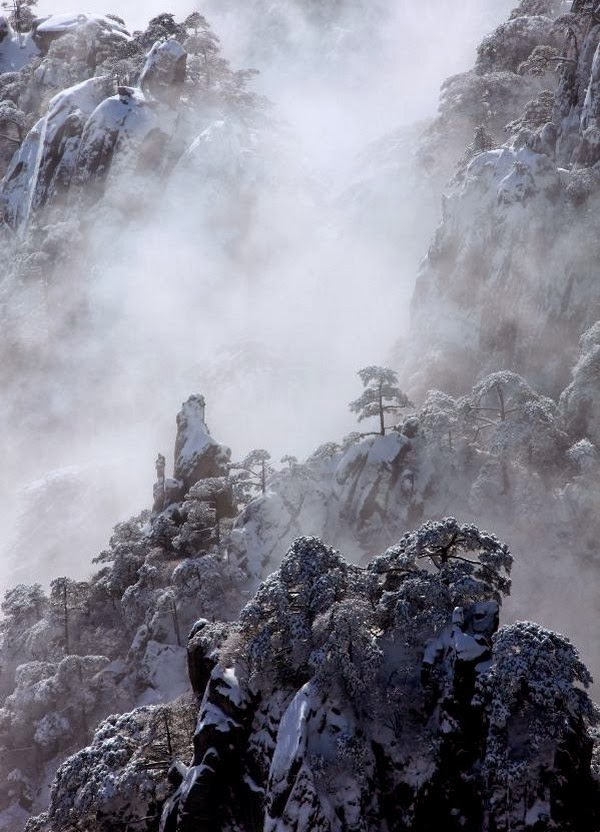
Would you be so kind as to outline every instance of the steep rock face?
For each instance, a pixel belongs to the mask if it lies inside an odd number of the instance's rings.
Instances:
[[[413,348],[418,348],[425,361],[410,377],[410,386],[420,396],[432,385],[455,393],[464,390],[464,380],[504,368],[525,372],[537,385],[556,394],[566,382],[569,366],[564,353],[556,355],[557,338],[563,337],[570,346],[578,338],[581,327],[592,323],[595,309],[596,280],[583,267],[590,253],[567,247],[564,235],[556,235],[556,221],[571,213],[566,190],[569,174],[559,172],[548,157],[526,143],[478,154],[469,165],[462,180],[444,201],[444,216],[420,276],[413,299]],[[554,279],[549,279],[547,268],[550,262]]]
[[[550,91],[541,93],[508,128],[513,138],[499,151],[481,147],[450,188],[444,204],[443,219],[421,270],[413,301],[413,315],[406,374],[415,396],[435,385],[454,392],[464,388],[464,380],[504,367],[526,373],[531,382],[556,396],[568,382],[569,367],[575,361],[578,338],[596,320],[599,304],[594,225],[597,185],[595,140],[597,51],[600,29],[592,17],[591,6],[583,5],[556,19],[522,66],[539,78],[556,62],[561,68],[553,106]],[[504,60],[507,30],[498,31],[481,47],[479,61]],[[513,25],[509,27],[519,61],[534,43],[524,33],[538,30],[531,22],[523,30]],[[557,48],[558,31],[566,32],[566,40]],[[422,364],[415,374],[418,355]]]
[[[60,93],[50,100],[46,116],[33,127],[14,156],[5,176],[1,196],[6,206],[5,219],[15,228],[26,224],[32,211],[45,204],[49,204],[68,190],[77,164],[77,157],[85,124],[97,107],[112,91],[113,83],[108,77],[91,78]]]
[[[239,627],[224,645],[204,693],[194,740],[194,759],[177,791],[164,808],[162,832],[205,830],[346,830],[430,830],[440,823],[447,829],[525,830],[559,822],[564,830],[594,829],[599,797],[589,773],[591,742],[580,720],[591,713],[575,686],[590,679],[569,642],[532,624],[513,625],[492,638],[498,624],[498,597],[508,587],[502,576],[511,563],[506,549],[494,538],[450,520],[424,526],[362,570],[347,565],[340,556],[314,538],[295,541],[278,571],[259,588],[256,598],[242,611]],[[421,568],[427,558],[440,565],[440,573]],[[205,666],[205,658],[196,650],[193,661]],[[498,682],[514,677],[508,689]],[[519,797],[507,800],[507,787]]]
[[[175,89],[184,79],[187,53],[175,40],[156,44],[149,54],[140,79],[142,89],[122,87],[114,97],[114,80],[107,76],[94,77],[63,91],[51,99],[46,115],[34,126],[13,158],[3,182],[0,197],[6,205],[5,218],[13,228],[26,227],[32,215],[42,207],[51,205],[62,195],[65,201],[74,182],[81,188],[89,183],[101,183],[101,191],[123,178],[127,173],[145,175],[160,168],[165,161],[166,147],[173,130],[172,109],[179,99]],[[88,201],[99,194],[98,187],[87,190],[86,197]]]

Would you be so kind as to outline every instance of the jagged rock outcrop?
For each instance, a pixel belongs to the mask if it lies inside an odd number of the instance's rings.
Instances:
[[[228,476],[231,453],[230,449],[218,443],[211,437],[205,422],[205,401],[202,395],[192,395],[183,405],[177,416],[177,433],[174,452],[174,477],[182,483],[186,492],[201,479],[224,477]]]
[[[47,115],[37,123],[27,135],[8,168],[2,187],[1,197],[5,205],[5,219],[15,228],[27,223],[31,213],[44,205],[48,205],[67,193],[77,166],[77,159],[85,124],[100,104],[113,90],[113,81],[105,76],[92,78],[56,95],[49,103]]]
[[[109,714],[142,707],[129,717],[103,724],[93,739],[91,751],[60,768],[55,805],[59,827],[74,821],[89,831],[90,818],[122,812],[121,819],[145,816],[166,798],[170,787],[162,782],[173,749],[160,752],[168,763],[149,774],[140,768],[139,758],[168,739],[179,733],[189,745],[194,721],[164,727],[164,713],[147,707],[181,696],[189,689],[185,643],[191,630],[206,656],[204,683],[217,660],[207,643],[212,637],[215,651],[230,632],[226,623],[212,624],[200,617],[224,622],[235,619],[242,605],[246,575],[227,561],[226,548],[232,515],[237,510],[226,475],[229,452],[207,434],[202,396],[191,396],[178,417],[177,472],[192,479],[189,489],[181,480],[164,481],[165,459],[159,455],[155,509],[117,526],[106,550],[96,559],[102,566],[90,580],[54,579],[48,596],[39,584],[14,586],[3,598],[0,631],[0,782],[0,828],[6,832],[20,832],[27,816],[47,809],[47,785],[66,758],[90,741],[95,725]],[[69,503],[69,490],[64,487],[57,499],[62,508]],[[139,803],[132,805],[130,789],[138,789]],[[188,713],[181,703],[169,708]],[[106,830],[115,828],[106,820]]]
[[[0,102],[11,101],[23,114],[17,137],[6,133],[0,140],[0,152],[14,155],[0,188],[1,219],[25,237],[43,215],[45,221],[82,220],[82,214],[102,207],[102,196],[115,197],[108,210],[123,209],[128,217],[133,205],[142,206],[152,182],[165,181],[195,140],[210,124],[258,110],[256,97],[243,88],[253,73],[233,72],[219,53],[218,40],[202,17],[179,25],[169,13],[152,19],[147,30],[130,35],[119,17],[81,14],[56,15],[37,21],[25,40],[24,61],[0,79]],[[0,59],[8,54],[6,46],[0,50]],[[185,89],[184,105],[179,101]]]
[[[421,270],[413,300],[411,332],[406,369],[410,392],[420,396],[432,385],[458,393],[466,380],[504,367],[523,373],[542,390],[557,396],[567,383],[580,335],[595,322],[599,303],[594,226],[595,207],[598,197],[595,127],[595,90],[600,29],[593,16],[592,4],[585,4],[541,27],[545,33],[530,39],[542,24],[522,6],[522,14],[485,41],[480,51],[478,68],[514,52],[514,63],[532,50],[520,71],[543,79],[548,88],[526,107],[522,116],[508,126],[513,137],[502,148],[477,154],[451,186],[444,203],[443,218]],[[547,103],[555,85],[545,73],[556,65],[561,69],[552,110]],[[565,33],[558,47],[557,32]],[[511,48],[504,41],[509,36]]]
[[[173,131],[172,109],[178,101],[177,85],[181,85],[184,79],[187,53],[176,40],[155,44],[148,56],[140,78],[141,89],[121,87],[117,95],[111,95],[114,91],[114,79],[108,76],[93,77],[59,93],[49,103],[47,113],[32,129],[15,155],[7,171],[0,194],[0,198],[6,205],[5,218],[12,227],[19,228],[27,225],[32,215],[43,207],[52,205],[61,197],[66,201],[73,183],[80,189],[91,183],[101,183],[101,193],[112,182],[118,182],[127,174],[145,176],[160,169],[166,163],[166,147]],[[86,189],[86,199],[98,196],[98,188]]]
[[[528,829],[546,813],[574,832],[590,832],[597,799],[590,776],[589,702],[572,685],[590,678],[566,640],[524,624],[502,636],[502,652],[492,644],[500,597],[508,591],[511,559],[505,546],[492,537],[453,520],[424,525],[417,533],[401,536],[425,512],[442,515],[451,493],[464,509],[501,519],[513,531],[536,514],[547,581],[553,569],[553,534],[564,558],[573,523],[590,524],[589,484],[597,475],[597,454],[588,439],[570,446],[556,404],[536,393],[515,373],[498,373],[484,380],[461,401],[438,392],[386,436],[346,438],[345,449],[329,442],[304,463],[294,462],[267,482],[267,494],[249,503],[232,527],[218,500],[232,513],[231,488],[225,476],[230,454],[207,433],[203,396],[191,395],[177,418],[176,472],[197,482],[168,492],[164,457],[158,456],[155,510],[116,528],[100,572],[87,583],[59,579],[48,598],[40,587],[19,587],[5,598],[0,659],[4,667],[0,735],[10,762],[17,740],[38,746],[46,778],[91,735],[92,721],[105,716],[118,688],[121,708],[143,708],[100,728],[90,746],[60,767],[48,813],[31,823],[30,830],[87,829],[95,812],[101,829],[120,830],[142,813],[156,825],[163,806],[163,831],[195,829],[200,821],[213,830],[336,828],[427,830],[450,817],[450,829]],[[201,707],[191,763],[185,751],[165,755],[156,771],[143,769],[164,739],[162,712],[146,708],[186,690],[184,643],[188,632],[188,674]],[[369,539],[402,542],[364,567],[352,566],[317,538],[299,538],[235,623],[244,592],[275,566],[291,535],[318,531],[347,544],[354,559],[367,560]],[[22,761],[18,783],[0,794],[9,814],[45,809],[36,774]],[[66,721],[55,700],[76,676],[80,682]],[[136,735],[111,755],[120,726]],[[549,503],[542,484],[563,484]],[[481,417],[489,424],[483,436],[472,436]],[[534,603],[533,580],[521,596]],[[522,741],[523,724],[534,726],[528,740]],[[565,465],[574,473],[564,486]]]
[[[262,828],[270,830],[429,830],[442,823],[445,829],[494,830],[549,828],[557,821],[563,830],[594,830],[599,806],[597,788],[590,774],[591,740],[584,723],[593,713],[577,685],[589,683],[589,676],[569,642],[532,624],[511,625],[492,637],[498,626],[498,599],[508,588],[503,572],[511,567],[507,548],[485,533],[447,521],[424,526],[362,570],[348,565],[339,555],[314,538],[296,540],[276,572],[259,589],[224,645],[204,693],[194,740],[194,758],[174,796],[166,803],[161,825],[162,832],[184,832],[201,827],[209,832]],[[193,640],[193,657],[204,679],[206,660]],[[428,559],[436,565],[432,571],[422,568]],[[519,799],[507,798],[513,788]],[[215,648],[207,640],[207,655]]]

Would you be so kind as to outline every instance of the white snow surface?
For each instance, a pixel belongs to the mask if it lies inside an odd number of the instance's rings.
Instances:
[[[204,409],[195,399],[191,399],[182,404],[181,414],[186,420],[186,426],[185,441],[180,451],[179,458],[182,464],[186,461],[192,460],[196,455],[200,455],[209,446],[218,444],[211,436],[204,420]]]
[[[278,780],[284,778],[302,749],[303,742],[306,742],[305,731],[306,720],[309,709],[314,683],[308,682],[296,694],[286,710],[280,722],[275,750],[271,764],[270,777]]]
[[[92,22],[99,23],[124,36],[129,37],[127,30],[115,21],[103,15],[88,13],[77,12],[75,13],[67,13],[52,15],[41,23],[37,28],[38,32],[44,34],[63,34],[79,26]]]
[[[187,670],[187,656],[186,649],[172,644],[162,644],[150,639],[147,645],[142,662],[142,672],[151,687],[146,689],[136,704],[139,706],[171,701],[189,690],[190,686]]]
[[[30,62],[39,52],[38,48],[32,38],[30,32],[20,38],[11,29],[9,35],[4,41],[0,43],[0,74],[7,72],[15,72],[20,70]]]
[[[240,562],[246,562],[250,573],[258,578],[277,565],[294,538],[303,535],[320,537],[327,543],[348,552],[356,560],[372,555],[381,538],[382,549],[391,545],[405,528],[406,513],[419,485],[415,483],[414,491],[406,492],[406,481],[414,479],[414,462],[409,459],[410,441],[398,432],[392,432],[384,437],[379,436],[363,439],[346,450],[279,474],[273,479],[266,495],[250,503],[236,523],[231,539],[231,554]],[[364,536],[365,546],[360,545]]]
[[[220,686],[217,682],[217,687],[221,693],[227,696],[237,708],[246,704],[246,698],[242,691],[234,668],[222,668],[218,665],[213,674],[213,679],[217,680],[221,678],[223,682]]]

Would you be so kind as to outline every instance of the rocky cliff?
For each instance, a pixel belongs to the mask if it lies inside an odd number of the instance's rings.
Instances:
[[[594,671],[600,662],[586,625],[596,614],[599,454],[595,229],[598,150],[595,95],[600,29],[594,3],[523,0],[507,21],[481,43],[475,68],[446,82],[437,119],[378,142],[378,158],[344,198],[344,211],[359,225],[355,202],[376,200],[381,176],[411,168],[412,189],[425,188],[433,196],[450,175],[441,222],[417,280],[410,335],[398,353],[406,388],[417,404],[393,424],[324,444],[303,462],[287,455],[278,470],[267,469],[268,452],[257,449],[239,465],[207,429],[204,396],[191,395],[178,414],[172,476],[161,452],[149,509],[117,527],[91,579],[55,578],[48,593],[38,584],[17,586],[5,594],[0,632],[0,830],[35,832],[250,830],[424,830],[595,832],[600,827],[596,712],[585,690],[593,680],[570,640],[545,627],[561,629],[578,641]],[[119,19],[80,15],[39,22],[27,38],[27,60],[0,76],[3,241],[13,258],[3,277],[5,378],[32,381],[13,403],[13,413],[32,413],[30,434],[40,434],[86,399],[89,342],[70,339],[101,318],[93,275],[71,267],[73,248],[97,252],[107,240],[95,236],[96,220],[128,217],[130,232],[150,212],[168,206],[171,183],[184,181],[210,210],[187,219],[181,237],[207,227],[233,263],[266,256],[247,233],[249,214],[263,209],[253,187],[261,180],[280,181],[283,168],[266,164],[260,148],[279,134],[264,117],[264,103],[245,89],[251,74],[230,70],[204,17],[160,15],[145,32],[130,34]],[[509,598],[510,550],[480,527],[494,528],[517,554],[513,597]],[[157,351],[146,358],[158,392],[164,368]],[[240,488],[252,465],[256,495]],[[48,396],[48,407],[27,409],[21,404]],[[116,343],[115,362],[135,342]],[[499,629],[499,608],[504,598],[508,624]]]
[[[499,602],[509,590],[512,559],[506,546],[493,536],[447,519],[424,525],[363,568],[353,566],[316,538],[299,538],[232,625],[197,622],[188,642],[190,673],[200,709],[192,739],[186,703],[154,711],[144,708],[101,724],[90,747],[67,760],[59,770],[52,791],[49,811],[27,825],[29,832],[49,832],[60,829],[124,829],[142,817],[146,828],[173,832],[200,828],[208,830],[426,830],[437,824],[457,830],[597,829],[599,788],[591,773],[593,708],[583,689],[591,679],[568,640],[527,621],[498,629]]]
[[[488,84],[490,102],[505,101],[496,85],[501,81],[514,101],[523,90],[531,98],[517,118],[505,123],[503,136],[497,118],[504,119],[507,111],[490,107],[488,112],[480,111],[481,129],[444,199],[442,220],[421,270],[413,300],[412,330],[406,374],[413,393],[434,385],[450,391],[462,391],[465,380],[502,368],[522,372],[543,391],[556,396],[568,383],[570,369],[576,359],[579,338],[598,318],[595,235],[594,230],[597,196],[594,106],[599,31],[593,3],[574,3],[571,10],[561,3],[521,3],[509,21],[482,43],[474,72],[461,80],[454,94],[454,110],[464,106],[464,90]]]

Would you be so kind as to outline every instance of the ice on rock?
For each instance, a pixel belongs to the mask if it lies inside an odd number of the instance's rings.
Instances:
[[[277,735],[277,743],[269,774],[269,801],[274,811],[268,813],[264,826],[265,832],[289,832],[296,828],[322,830],[333,830],[339,824],[344,828],[357,828],[368,801],[362,793],[368,789],[370,771],[367,764],[360,780],[340,761],[339,769],[331,775],[331,780],[326,787],[319,769],[340,759],[340,739],[348,740],[357,729],[350,711],[341,711],[334,695],[325,694],[309,681],[295,696],[282,718]],[[331,800],[334,792],[337,799]]]
[[[305,749],[301,745],[306,742],[306,721],[308,714],[313,686],[308,682],[296,694],[282,717],[277,734],[277,740],[271,764],[270,779],[276,782],[286,777],[298,756],[304,753]]]
[[[10,226],[18,228],[26,221],[29,214],[29,205],[35,191],[37,179],[37,172],[43,144],[46,121],[45,117],[37,122],[27,135],[11,162],[0,188],[0,195],[4,208],[4,218]]]

